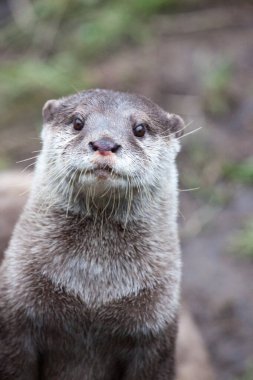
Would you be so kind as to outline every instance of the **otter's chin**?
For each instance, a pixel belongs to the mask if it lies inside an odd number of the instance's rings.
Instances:
[[[117,173],[104,169],[98,168],[100,169],[91,170],[87,171],[83,174],[78,177],[78,182],[84,189],[86,189],[91,187],[95,193],[99,193],[102,191],[112,189],[126,189],[129,185],[126,177]]]
[[[97,169],[93,171],[89,173],[89,174],[94,176],[96,179],[101,180],[110,180],[112,178],[112,174],[108,170],[102,169]]]
[[[117,173],[113,172],[112,168],[108,167],[97,167],[89,172],[89,174],[94,176],[95,177],[100,180],[109,180],[119,176]]]

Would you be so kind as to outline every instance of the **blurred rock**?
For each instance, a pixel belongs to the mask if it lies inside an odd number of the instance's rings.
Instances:
[[[17,172],[4,172],[0,174],[0,262],[2,259],[4,250],[6,249],[14,226],[21,212],[25,202],[31,181],[31,174],[21,174]]]

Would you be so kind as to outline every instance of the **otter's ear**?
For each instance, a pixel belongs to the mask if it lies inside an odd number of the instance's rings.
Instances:
[[[46,124],[47,123],[51,121],[52,121],[55,112],[59,103],[58,100],[54,100],[54,99],[52,100],[48,100],[44,105],[42,111],[43,120]]]
[[[175,114],[169,114],[169,113],[167,114],[169,122],[169,126],[170,132],[174,134],[176,138],[178,138],[182,136],[184,134],[185,124],[182,118],[179,116]]]

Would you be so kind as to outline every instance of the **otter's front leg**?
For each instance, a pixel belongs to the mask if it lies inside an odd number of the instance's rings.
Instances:
[[[175,380],[175,352],[176,330],[175,325],[173,328],[162,332],[155,339],[138,344],[131,352],[131,359],[128,364],[126,372],[123,378],[125,380]]]
[[[38,380],[38,360],[33,340],[28,324],[21,316],[21,311],[17,310],[15,313],[13,309],[10,313],[8,306],[10,305],[6,303],[1,304],[2,299],[0,294],[0,380]]]
[[[20,337],[14,338],[13,337],[5,339],[5,337],[0,337],[0,380],[38,380],[38,372],[37,359],[34,352],[30,348],[26,347],[26,342],[21,341]]]

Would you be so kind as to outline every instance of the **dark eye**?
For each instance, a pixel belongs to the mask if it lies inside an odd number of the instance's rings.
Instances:
[[[143,137],[145,135],[146,131],[146,125],[142,123],[143,124],[139,124],[133,127],[133,132],[136,137]]]
[[[73,120],[73,128],[78,131],[82,130],[84,126],[84,121],[83,119],[79,117],[75,117]]]

